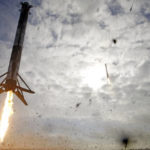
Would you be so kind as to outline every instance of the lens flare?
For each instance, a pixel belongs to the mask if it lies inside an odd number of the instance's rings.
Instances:
[[[8,91],[7,93],[7,97],[6,97],[2,113],[0,120],[0,142],[2,143],[4,140],[4,138],[6,134],[7,130],[9,126],[9,119],[12,114],[13,114],[13,110],[12,105],[13,107],[13,100],[12,102],[13,98],[13,93],[12,91]]]

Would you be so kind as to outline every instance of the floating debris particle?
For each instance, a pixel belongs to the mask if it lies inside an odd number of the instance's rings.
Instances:
[[[77,109],[81,104],[82,103],[77,103],[76,106]]]
[[[117,39],[112,39],[113,43],[116,44],[117,43]]]

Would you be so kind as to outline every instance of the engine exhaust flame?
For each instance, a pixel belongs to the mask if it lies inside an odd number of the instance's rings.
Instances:
[[[111,84],[110,78],[107,78],[107,82],[110,86]]]
[[[0,142],[2,143],[4,140],[4,138],[6,134],[7,130],[9,126],[9,119],[12,114],[13,114],[13,110],[12,105],[13,107],[13,100],[12,102],[13,98],[13,93],[12,91],[8,91],[7,93],[7,97],[6,97],[2,113],[0,120]]]

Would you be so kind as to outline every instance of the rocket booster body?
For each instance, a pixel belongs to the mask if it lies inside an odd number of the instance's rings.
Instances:
[[[25,105],[27,105],[26,101],[25,100],[23,95],[23,91],[31,93],[34,93],[29,87],[18,73],[20,64],[22,51],[23,47],[23,45],[25,33],[28,17],[29,11],[32,6],[27,2],[22,2],[21,5],[22,5],[21,12],[18,24],[15,38],[14,43],[12,50],[11,56],[8,69],[8,72],[0,76],[1,77],[5,75],[7,75],[5,79],[4,79],[0,85],[0,93],[11,90],[20,98]],[[18,78],[18,76],[23,83],[24,83],[27,88],[27,89],[21,87],[19,82]]]
[[[21,13],[20,16],[17,29],[15,38],[13,47],[11,56],[8,69],[8,73],[6,78],[6,82],[13,82],[10,84],[16,84],[17,80],[17,76],[19,69],[21,57],[23,46],[24,39],[26,27],[28,17],[29,9],[31,8],[31,4],[30,6],[29,4],[25,2],[26,3],[21,3],[22,5]]]
[[[107,78],[109,78],[109,76],[107,68],[107,64],[105,64],[106,74]]]

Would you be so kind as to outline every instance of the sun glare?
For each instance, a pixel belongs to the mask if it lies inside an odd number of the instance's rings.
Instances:
[[[85,85],[87,85],[95,90],[97,90],[103,86],[106,82],[106,75],[105,66],[100,64],[96,64],[98,65],[91,66],[86,68],[85,70],[81,71],[82,80],[82,84]]]

